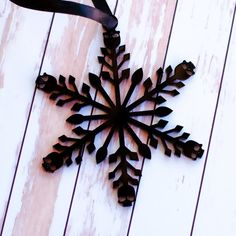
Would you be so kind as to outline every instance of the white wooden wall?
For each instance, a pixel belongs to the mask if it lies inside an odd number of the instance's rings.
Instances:
[[[43,92],[35,91],[35,78],[44,72],[57,76],[61,73],[65,76],[72,75],[76,77],[78,86],[87,81],[88,72],[99,73],[100,69],[97,58],[103,45],[101,25],[86,19],[67,15],[38,12],[21,8],[6,0],[1,0],[0,5],[0,189],[0,234],[4,236],[58,236],[62,235],[75,236],[124,236],[128,235],[137,236],[236,236],[236,155],[234,151],[236,127],[236,79],[235,75],[236,55],[236,37],[235,0],[108,0],[109,6],[114,10],[117,3],[116,13],[119,20],[122,42],[131,54],[129,66],[133,72],[140,67],[144,67],[144,77],[155,76],[155,71],[161,66],[175,66],[184,60],[191,61],[196,65],[196,74],[186,82],[186,87],[181,90],[181,95],[169,99],[168,106],[175,111],[168,117],[171,124],[183,124],[186,131],[192,133],[192,138],[203,144],[205,151],[204,156],[195,162],[184,158],[168,158],[159,150],[152,149],[152,160],[145,161],[135,207],[124,208],[117,204],[116,193],[107,177],[109,167],[106,162],[96,166],[94,158],[85,151],[82,166],[73,165],[69,168],[63,168],[51,175],[41,169],[41,158],[49,153],[60,135],[69,134],[71,127],[64,122],[71,112],[68,108],[56,107]],[[92,5],[90,0],[77,1]]]

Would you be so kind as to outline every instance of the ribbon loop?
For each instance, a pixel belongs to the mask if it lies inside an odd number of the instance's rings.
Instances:
[[[118,23],[118,21],[116,17],[111,13],[110,9],[105,0],[93,0],[93,5],[94,3],[95,8],[82,4],[74,2],[69,1],[57,0],[9,0],[12,2],[20,6],[31,9],[50,12],[62,13],[76,15],[88,18],[96,21],[100,23],[109,31],[115,29]]]

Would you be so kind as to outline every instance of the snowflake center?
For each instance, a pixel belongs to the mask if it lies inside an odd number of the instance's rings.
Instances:
[[[116,107],[113,111],[111,115],[111,119],[113,123],[114,124],[116,125],[114,126],[123,126],[128,123],[127,122],[129,117],[129,113],[126,108],[125,108],[121,106],[120,107]]]

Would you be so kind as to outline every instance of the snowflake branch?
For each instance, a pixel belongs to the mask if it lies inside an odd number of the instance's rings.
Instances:
[[[103,97],[109,104],[112,108],[115,108],[115,105],[105,90],[101,84],[101,80],[100,79],[97,75],[90,73],[89,74],[89,80],[91,85],[101,93]]]
[[[69,98],[62,100],[64,99],[59,99],[56,104],[56,105],[61,106],[65,105],[67,103],[78,100],[79,101],[83,103],[75,103],[73,107],[72,106],[72,110],[77,111],[79,111],[82,107],[90,105],[90,106],[94,106],[94,107],[106,112],[110,112],[111,108],[108,107],[92,99],[92,98],[89,92],[90,87],[88,85],[84,84],[83,84],[82,88],[82,92],[83,92],[87,95],[85,96],[84,96],[78,92],[77,86],[75,84],[74,77],[70,76],[69,79],[69,84],[72,85],[73,90],[69,89],[66,85],[64,80],[63,78],[65,77],[60,76],[60,80],[61,80],[60,84],[58,84],[56,78],[52,76],[45,73],[43,75],[38,77],[36,81],[36,86],[40,89],[47,93],[51,93],[50,98],[50,99],[55,100],[62,96],[69,96]]]
[[[177,137],[174,137],[169,134],[174,133],[179,133],[182,129],[183,127],[178,125],[173,129],[168,130],[163,132],[157,129],[155,129],[155,125],[153,126],[149,126],[139,121],[132,118],[129,118],[129,122],[137,127],[138,127],[147,132],[150,136],[154,135],[161,140],[165,149],[165,155],[170,156],[172,152],[170,148],[168,146],[166,142],[168,142],[172,144],[175,151],[175,154],[177,154],[177,156],[180,156],[180,149],[182,150],[181,152],[187,157],[191,159],[195,160],[203,155],[202,145],[197,143],[197,142],[190,140],[186,142],[181,141],[188,138],[189,134],[185,133],[184,134]],[[133,136],[136,135],[133,131]]]
[[[124,63],[130,59],[130,54],[128,53],[124,55],[122,60],[119,64],[117,68],[118,71],[121,67],[122,67]]]
[[[142,80],[143,76],[143,71],[141,67],[140,69],[139,69],[136,71],[134,73],[131,80],[132,80],[131,86],[130,87],[123,102],[122,106],[125,107],[127,106],[125,105],[127,105],[130,98],[133,93],[135,88]]]
[[[86,143],[91,142],[90,145],[90,151],[91,153],[94,149],[94,139],[96,135],[104,130],[111,125],[111,121],[106,121],[95,129],[91,131],[90,130],[86,131],[84,136],[83,137],[79,139],[69,138],[63,135],[58,139],[64,143],[67,142],[72,142],[72,144],[68,146],[61,145],[58,143],[54,145],[54,147],[58,152],[53,152],[44,158],[43,159],[43,164],[44,169],[50,172],[53,172],[58,169],[65,163],[69,166],[72,162],[72,155],[75,150],[78,150],[78,156],[76,159],[77,164],[81,163],[82,158],[80,154],[81,149]]]
[[[124,206],[131,206],[132,204],[135,200],[136,196],[134,188],[130,185],[138,185],[139,181],[139,180],[133,177],[129,174],[129,170],[133,172],[135,176],[141,176],[141,170],[139,170],[134,167],[126,160],[126,156],[131,155],[132,155],[132,153],[127,147],[123,146],[122,146],[115,152],[117,153],[111,154],[117,158],[120,157],[120,161],[113,171],[109,173],[109,179],[114,179],[118,171],[121,171],[121,175],[118,178],[118,179],[113,182],[113,186],[114,188],[118,188],[118,202]]]
[[[151,153],[150,148],[139,139],[139,138],[129,125],[127,124],[125,127],[128,132],[136,143],[138,148],[139,153],[145,158],[151,159]]]
[[[99,163],[103,161],[107,156],[108,151],[107,150],[109,144],[115,131],[115,127],[112,127],[109,132],[108,136],[106,138],[104,143],[102,147],[100,147],[96,153],[96,162]]]
[[[159,84],[153,89],[147,92],[141,97],[127,107],[128,110],[130,111],[139,105],[146,101],[150,100],[155,94],[162,93],[167,93],[173,96],[175,96],[179,94],[177,90],[167,91],[169,90],[164,90],[165,87],[173,85],[174,81],[185,80],[186,80],[191,76],[194,74],[193,68],[194,70],[195,66],[190,62],[183,61],[182,63],[178,65],[175,69],[175,74],[171,77],[167,77],[167,79],[163,82]]]
[[[75,115],[71,115],[66,121],[69,123],[74,124],[80,124],[86,121],[97,120],[101,120],[108,119],[109,117],[109,115],[107,114],[90,115],[85,115],[77,114],[73,114]]]

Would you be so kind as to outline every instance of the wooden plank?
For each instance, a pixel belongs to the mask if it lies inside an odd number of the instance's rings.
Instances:
[[[132,208],[124,208],[117,203],[117,195],[116,191],[112,189],[112,182],[108,180],[108,173],[110,168],[107,160],[96,166],[95,159],[95,154],[89,154],[85,151],[82,165],[80,171],[72,206],[66,234],[67,235],[126,235],[129,225],[130,217],[132,212]],[[175,1],[155,0],[144,0],[138,2],[134,0],[132,1],[119,1],[117,12],[117,16],[119,20],[119,29],[121,33],[122,44],[126,44],[127,52],[131,52],[131,60],[128,66],[123,67],[131,67],[131,74],[140,67],[144,67],[144,77],[146,78],[154,73],[163,63],[173,16],[175,7]],[[95,146],[100,147],[104,141],[105,134],[100,135]],[[122,96],[124,97],[126,88],[122,87]],[[143,91],[143,90],[135,92],[138,97]],[[113,146],[116,146],[117,140],[112,141]],[[112,91],[110,96],[113,96]]]
[[[52,14],[44,13],[38,13],[20,8],[6,0],[2,0],[0,4],[0,115],[0,139],[1,157],[2,163],[0,167],[0,184],[1,188],[0,195],[0,229],[1,229],[8,199],[19,154],[26,124],[34,89],[34,79],[38,74],[47,38],[48,31],[50,26]]]
[[[3,232],[3,235],[63,235],[66,220],[78,166],[74,165],[70,168],[58,171],[52,175],[41,169],[42,157],[47,155],[52,150],[51,146],[57,142],[57,137],[63,134],[70,135],[71,126],[65,124],[65,120],[71,112],[68,105],[65,109],[53,106],[53,103],[49,101],[46,95],[41,92],[37,92],[32,111],[17,173],[7,216]],[[99,73],[101,67],[97,62],[97,56],[101,50],[95,45],[100,45],[102,27],[90,20],[78,17],[57,14],[55,18],[43,65],[42,71],[57,76],[61,73],[65,76],[71,74],[76,77],[78,86],[87,78],[88,71]],[[115,1],[110,1],[110,7],[115,8]],[[80,1],[88,4],[92,2],[87,1]],[[29,90],[34,88],[32,86]]]
[[[234,152],[235,139],[234,137],[236,130],[235,122],[236,114],[234,110],[236,103],[236,94],[235,67],[236,59],[235,55],[236,49],[236,26],[234,20],[234,26],[228,54],[227,60],[219,102],[219,104],[211,142],[203,184],[193,233],[194,236],[211,235],[223,235],[232,236],[236,234],[236,227],[235,223],[236,219],[236,205],[235,200],[236,196],[235,183],[236,176],[235,167],[236,162]]]
[[[186,87],[182,89],[181,95],[173,99],[169,103],[174,110],[174,112],[170,119],[170,128],[177,124],[184,125],[186,131],[192,133],[192,139],[197,140],[203,143],[205,149],[207,149],[221,78],[233,14],[235,1],[185,0],[179,0],[169,48],[168,52],[166,65],[177,65],[182,59],[191,60],[197,67],[196,74],[193,78],[186,82]],[[195,207],[204,163],[204,159],[193,162],[186,158],[167,158],[158,150],[153,152],[153,157],[151,161],[145,161],[145,165],[129,235],[133,235],[137,236],[142,235],[177,235],[186,236],[190,234]],[[196,230],[196,235],[217,235],[205,232],[200,234]],[[205,215],[205,219],[205,223],[209,222],[209,215]],[[219,235],[229,235],[227,234],[216,234]]]

